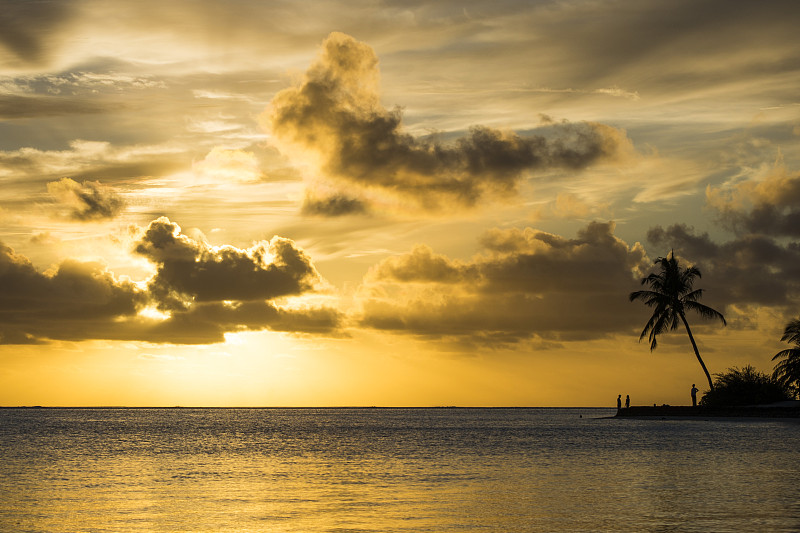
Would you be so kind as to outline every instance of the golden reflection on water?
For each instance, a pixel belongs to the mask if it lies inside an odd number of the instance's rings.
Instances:
[[[596,531],[705,531],[738,530],[745,524],[768,530],[796,530],[800,525],[799,453],[796,446],[800,425],[771,422],[756,424],[599,420],[576,417],[577,411],[486,411],[277,413],[256,410],[248,413],[219,412],[195,413],[191,419],[177,413],[100,413],[95,422],[83,420],[80,412],[70,420],[57,420],[62,413],[50,413],[50,419],[20,425],[3,412],[0,508],[0,531],[72,532],[77,531],[262,532],[405,531],[463,532]]]

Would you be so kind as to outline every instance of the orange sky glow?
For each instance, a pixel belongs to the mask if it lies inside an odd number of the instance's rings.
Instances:
[[[725,314],[727,326],[689,316],[700,351],[712,374],[749,364],[770,373],[785,323],[800,316],[800,46],[795,35],[800,6],[792,2],[480,2],[303,4],[244,0],[225,2],[14,2],[0,22],[0,406],[613,406],[618,394],[630,395],[633,404],[687,404],[691,385],[706,382],[683,329],[663,336],[654,352],[638,337],[649,316],[647,307],[627,300],[658,257],[671,253],[702,271],[703,302]]]

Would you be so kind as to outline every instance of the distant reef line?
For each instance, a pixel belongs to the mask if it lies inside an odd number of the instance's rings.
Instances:
[[[655,406],[632,406],[628,408],[617,409],[616,418],[648,418],[652,417],[667,418],[699,418],[722,417],[765,418],[800,418],[800,401],[795,402],[783,402],[779,405],[745,406],[709,407],[701,406],[671,406],[667,405]]]

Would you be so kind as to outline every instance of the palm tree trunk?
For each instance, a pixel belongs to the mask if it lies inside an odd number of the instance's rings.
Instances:
[[[688,323],[685,317],[684,313],[681,312],[680,315],[694,350],[696,356],[707,378],[710,389],[713,391],[714,389],[713,383],[710,375],[699,353],[698,348],[694,339]]]

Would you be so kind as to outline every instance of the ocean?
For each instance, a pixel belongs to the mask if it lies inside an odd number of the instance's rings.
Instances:
[[[609,418],[615,410],[534,408],[502,409],[442,408],[418,409],[345,408],[333,409],[44,409],[0,409],[0,532],[21,532],[453,532],[668,531],[701,532],[800,531],[800,423],[795,420],[622,420]]]

